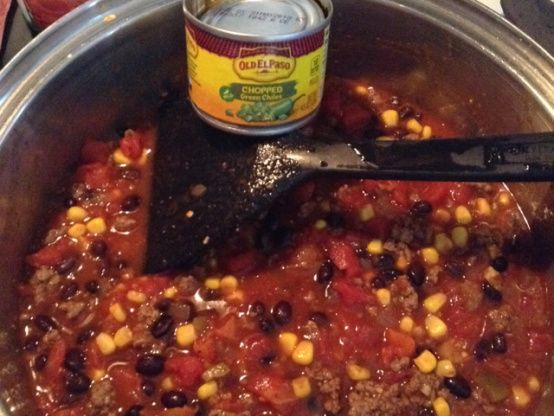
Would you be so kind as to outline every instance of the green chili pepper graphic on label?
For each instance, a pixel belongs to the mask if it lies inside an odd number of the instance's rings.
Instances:
[[[303,95],[295,99],[296,100],[288,99],[284,100],[272,106],[266,103],[259,102],[252,104],[243,104],[240,110],[236,115],[240,118],[248,122],[261,122],[281,120],[285,120],[289,118],[294,108],[295,103],[305,96]]]

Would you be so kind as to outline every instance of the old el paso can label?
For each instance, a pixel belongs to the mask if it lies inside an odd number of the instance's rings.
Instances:
[[[203,29],[188,19],[186,29],[190,91],[190,98],[195,107],[204,118],[218,121],[215,126],[232,126],[239,127],[238,132],[245,133],[265,132],[276,133],[286,129],[270,129],[277,126],[290,126],[296,128],[316,112],[321,102],[324,84],[329,32],[328,25],[306,36],[297,35],[290,40],[275,42],[247,42],[227,37],[224,32],[220,35]],[[272,16],[268,13],[265,18],[286,19],[284,15]],[[234,14],[242,11],[234,9]],[[270,39],[270,35],[263,36]]]

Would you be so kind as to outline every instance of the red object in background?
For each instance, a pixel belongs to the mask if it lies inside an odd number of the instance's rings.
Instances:
[[[6,19],[10,9],[11,4],[11,0],[0,0],[0,45],[2,45],[3,41],[3,37],[5,30]]]
[[[41,31],[72,10],[82,4],[86,2],[86,0],[18,0],[20,6],[23,10],[32,28],[38,31]]]

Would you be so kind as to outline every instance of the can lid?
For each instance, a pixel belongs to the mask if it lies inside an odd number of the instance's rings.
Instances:
[[[325,16],[320,6],[313,0],[224,0],[210,9],[200,17],[203,22],[216,28],[247,35],[272,36],[300,33],[318,25],[325,20]]]

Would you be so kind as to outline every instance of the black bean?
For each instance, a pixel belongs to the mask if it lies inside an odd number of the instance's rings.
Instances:
[[[173,325],[174,321],[173,321],[172,317],[166,314],[162,314],[152,325],[150,330],[152,334],[155,338],[160,338],[167,334],[171,329]]]
[[[427,407],[421,407],[418,409],[417,416],[436,416],[436,413],[433,408]]]
[[[447,261],[444,266],[444,269],[448,275],[454,278],[459,279],[463,279],[464,277],[464,265],[459,262],[452,260],[451,261]]]
[[[313,312],[309,319],[315,323],[320,327],[324,327],[329,325],[329,319],[325,313],[321,312]]]
[[[265,333],[268,334],[272,332],[275,328],[275,326],[271,319],[270,319],[266,317],[261,317],[258,323],[260,330]]]
[[[410,209],[411,216],[412,215],[416,217],[425,217],[431,213],[432,211],[432,205],[427,201],[423,200],[419,200],[414,203]]]
[[[85,288],[89,293],[94,294],[98,293],[100,290],[100,286],[99,282],[95,280],[93,280],[86,282],[85,287]]]
[[[158,375],[162,373],[164,369],[164,358],[160,354],[148,353],[139,357],[136,364],[135,368],[137,372],[143,375],[148,376],[154,376]]]
[[[143,408],[143,406],[139,405],[134,405],[128,409],[124,415],[125,416],[140,416],[140,413]]]
[[[40,355],[36,356],[33,362],[33,369],[38,372],[42,371],[45,367],[47,363],[48,359],[48,355],[46,354],[38,354]]]
[[[134,211],[140,206],[141,202],[141,198],[137,195],[131,195],[127,197],[122,201],[121,206],[122,211],[127,212],[132,212]]]
[[[101,257],[97,264],[98,275],[103,278],[107,277],[109,274],[111,263],[109,259],[105,257]]]
[[[170,299],[163,299],[158,302],[157,302],[155,306],[156,308],[157,309],[162,312],[166,312],[170,309],[172,302]]]
[[[393,269],[385,269],[387,270],[382,270],[379,272],[379,276],[383,281],[387,282],[391,282],[395,280],[399,277],[400,273],[397,271]]]
[[[475,346],[473,352],[474,357],[477,361],[481,361],[485,360],[492,350],[492,348],[491,341],[487,339],[481,339]]]
[[[504,334],[500,333],[496,333],[492,338],[491,344],[492,350],[496,353],[502,354],[506,353],[508,349],[508,345],[507,340]]]
[[[387,281],[381,276],[379,276],[372,280],[372,287],[375,289],[379,289],[386,288],[387,286]]]
[[[56,328],[57,326],[53,319],[46,315],[40,314],[34,318],[34,323],[38,328],[44,332],[48,332],[51,330]]]
[[[394,268],[395,260],[394,256],[389,253],[385,253],[378,256],[377,261],[376,259],[376,264],[379,269],[386,270],[390,270]]]
[[[402,106],[399,110],[399,114],[400,118],[404,120],[405,119],[414,117],[415,112],[413,108],[413,107],[406,105],[404,106]]]
[[[335,212],[332,212],[327,215],[325,219],[329,227],[333,229],[341,229],[345,227],[345,220],[343,216],[339,213]]]
[[[499,256],[491,260],[490,264],[497,272],[501,273],[506,271],[508,267],[509,264],[507,259],[503,256]]]
[[[319,283],[324,284],[328,284],[332,279],[334,274],[334,270],[332,262],[330,260],[326,260],[320,267],[316,275],[316,281]]]
[[[260,358],[260,364],[265,365],[263,366],[268,366],[275,360],[276,356],[275,354],[269,353],[271,354],[264,355],[264,356]]]
[[[284,325],[288,324],[292,320],[292,316],[293,312],[292,307],[290,303],[286,301],[280,301],[273,307],[272,312],[273,317],[276,323],[280,325]]]
[[[497,303],[502,301],[503,297],[502,293],[487,281],[485,281],[482,286],[483,291],[485,295],[489,300]]]
[[[75,267],[76,263],[76,259],[72,257],[68,257],[56,265],[56,271],[60,274],[66,274],[68,273]]]
[[[40,341],[38,338],[33,337],[26,339],[23,343],[23,350],[29,352],[33,351],[37,349]]]
[[[83,394],[87,392],[91,384],[91,380],[87,376],[80,372],[67,372],[65,382],[65,387],[68,392],[72,394]]]
[[[69,282],[69,283],[65,285],[61,288],[60,294],[60,298],[63,302],[70,299],[78,293],[79,287],[77,283],[75,282]]]
[[[92,241],[89,247],[89,252],[95,256],[100,257],[105,255],[107,251],[107,243],[103,240],[97,239]]]
[[[161,399],[161,403],[167,408],[173,408],[182,407],[187,404],[187,398],[184,393],[177,391],[169,391],[162,394]]]
[[[81,349],[77,348],[70,348],[67,352],[64,358],[64,367],[68,370],[75,372],[77,372],[83,369],[85,365],[85,354]]]
[[[471,396],[471,387],[468,381],[464,378],[460,376],[453,377],[444,379],[444,384],[447,389],[455,396],[459,398],[466,399]]]
[[[426,272],[424,267],[419,263],[413,263],[408,270],[408,277],[410,281],[414,287],[419,287],[423,285],[425,281],[426,277]]]
[[[79,334],[77,338],[77,343],[80,345],[84,344],[86,342],[92,338],[95,334],[95,331],[92,329],[86,329]]]
[[[249,308],[249,315],[253,317],[260,317],[266,314],[266,309],[263,303],[258,301],[257,301],[253,303],[252,303]]]
[[[156,390],[155,383],[150,380],[144,380],[142,383],[141,387],[143,392],[146,396],[153,396]]]
[[[216,300],[220,298],[221,296],[219,292],[219,291],[211,289],[204,289],[203,287],[201,295],[204,300],[208,301],[212,300]]]

